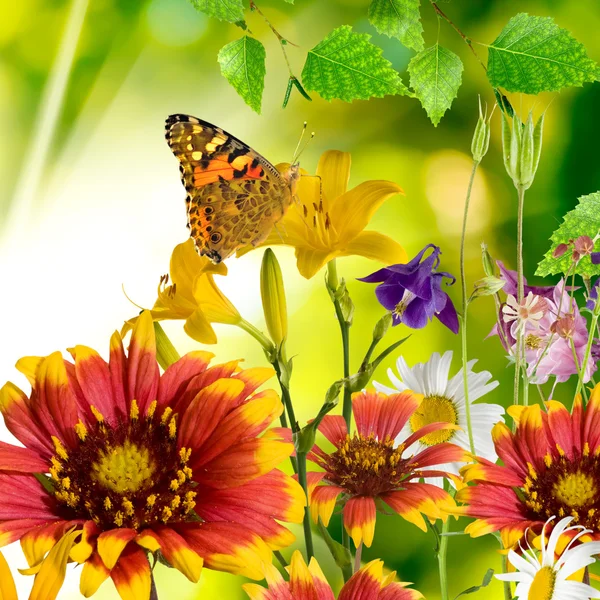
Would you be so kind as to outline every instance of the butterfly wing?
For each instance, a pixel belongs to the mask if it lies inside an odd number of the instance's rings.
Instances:
[[[240,247],[258,244],[266,239],[274,224],[283,216],[293,197],[290,182],[283,177],[272,164],[241,141],[220,128],[189,115],[171,115],[166,122],[166,138],[171,149],[180,162],[181,177],[187,193],[186,201],[189,227],[199,253],[216,262],[226,259]]]

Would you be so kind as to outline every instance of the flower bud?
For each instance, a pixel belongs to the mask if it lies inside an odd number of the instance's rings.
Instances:
[[[479,117],[473,137],[471,148],[473,159],[479,164],[488,151],[490,139],[490,133],[491,131],[490,126],[491,114],[490,119],[486,120],[487,114],[482,114],[481,101],[479,99]]]
[[[393,321],[393,317],[391,313],[392,312],[388,312],[378,321],[374,328],[373,333],[373,342],[377,343],[384,337],[387,332]]]
[[[496,277],[496,271],[494,265],[494,261],[488,251],[487,246],[484,242],[481,245],[483,268],[486,276],[491,277]]]
[[[511,129],[506,116],[502,113],[503,127],[503,153],[505,167],[517,188],[528,189],[532,185],[538,167],[541,154],[544,114],[534,126],[531,110],[524,125],[517,116],[513,117],[513,125]]]
[[[272,340],[276,346],[280,346],[287,336],[288,331],[286,299],[282,275],[280,267],[274,252],[269,247],[264,254],[261,268],[260,281],[261,295],[266,325]]]
[[[553,258],[559,258],[563,256],[568,250],[570,245],[565,243],[561,243],[557,245],[552,254]]]
[[[164,371],[171,365],[179,360],[180,356],[162,327],[159,322],[154,321],[153,325],[155,334],[156,344],[156,350],[157,360]]]
[[[586,235],[582,235],[574,240],[574,247],[576,252],[581,256],[591,255],[593,251],[594,247],[594,241],[590,237]]]
[[[506,281],[502,279],[492,276],[487,276],[475,282],[473,292],[471,296],[471,299],[484,296],[494,295],[504,288]]]

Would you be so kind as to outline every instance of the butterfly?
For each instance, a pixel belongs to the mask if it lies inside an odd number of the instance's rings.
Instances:
[[[239,249],[251,245],[256,246],[265,240],[274,226],[283,216],[295,198],[296,188],[300,173],[297,161],[281,172],[272,164],[242,141],[218,127],[195,117],[182,114],[168,116],[165,127],[168,145],[180,163],[181,178],[187,193],[186,201],[188,225],[198,253],[206,256],[216,264],[226,259]]]

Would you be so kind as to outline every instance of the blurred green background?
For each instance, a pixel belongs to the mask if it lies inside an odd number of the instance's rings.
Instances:
[[[167,272],[171,249],[186,238],[183,194],[176,162],[163,139],[163,121],[170,112],[190,113],[219,125],[244,140],[275,163],[290,159],[304,119],[317,134],[303,156],[303,167],[312,172],[322,151],[333,148],[353,153],[351,186],[368,179],[390,179],[402,185],[407,197],[395,197],[380,209],[369,226],[401,241],[411,257],[430,241],[442,247],[442,268],[457,274],[459,237],[465,191],[470,170],[470,140],[477,116],[477,94],[490,105],[494,98],[482,70],[455,32],[442,22],[439,41],[462,57],[465,67],[462,86],[451,110],[435,129],[416,100],[397,96],[351,103],[327,102],[316,96],[311,104],[294,93],[286,110],[281,109],[288,74],[277,42],[258,15],[248,15],[249,28],[267,47],[267,74],[262,116],[254,114],[219,75],[217,50],[243,32],[197,13],[186,0],[23,0],[3,3],[0,25],[0,267],[3,278],[3,343],[0,350],[0,379],[24,384],[12,366],[21,355],[44,354],[82,342],[106,353],[110,333],[138,310],[126,299],[122,289],[139,305],[152,305],[160,274]],[[600,190],[598,159],[600,85],[587,86],[537,98],[512,96],[513,105],[521,111],[548,109],[542,159],[535,183],[527,194],[525,213],[525,268],[530,278],[563,214],[575,205],[577,197]],[[289,354],[294,356],[293,395],[300,420],[312,418],[329,384],[341,376],[341,342],[321,272],[309,282],[297,275],[292,249],[276,249],[284,271],[290,314]],[[482,276],[479,244],[485,240],[493,256],[515,268],[516,195],[502,165],[499,118],[495,116],[490,150],[476,179],[469,222],[467,269],[470,283]],[[368,0],[296,0],[296,6],[277,0],[263,0],[258,4],[277,28],[300,47],[288,49],[294,70],[299,76],[307,50],[342,23],[371,34],[407,82],[406,67],[413,53],[396,41],[377,34],[366,19]],[[443,8],[473,40],[490,43],[516,12],[551,16],[584,43],[591,57],[600,60],[600,7],[597,0],[455,0]],[[433,537],[391,515],[378,517],[375,544],[362,555],[366,560],[378,557],[432,600],[439,597]],[[479,359],[478,369],[489,369],[502,384],[486,400],[509,405],[512,373],[497,340],[483,340],[494,323],[493,304],[485,298],[472,305],[469,330],[470,357]],[[382,313],[370,286],[354,280],[378,267],[365,259],[344,258],[337,264],[357,307],[351,342],[353,369],[357,368],[369,343],[372,327]],[[458,536],[451,540],[449,558],[451,597],[480,582],[487,568],[501,568],[495,538],[472,540]],[[229,261],[229,276],[218,281],[246,319],[263,328],[258,279],[262,251]],[[199,586],[191,586],[181,575],[161,569],[157,576],[161,599],[244,598],[238,578],[205,570]],[[459,350],[459,340],[435,321],[401,347],[409,363],[426,360],[433,351]],[[230,327],[217,326],[219,344],[213,349],[221,360],[243,357],[248,365],[264,364],[264,355],[253,339]],[[175,322],[165,326],[181,353],[198,347]],[[437,17],[426,1],[422,9],[427,45],[436,41]],[[77,598],[77,574],[71,573],[60,598]],[[332,580],[340,581],[322,544],[317,552]],[[501,598],[501,585],[496,582],[472,598]],[[18,547],[6,552],[12,567],[25,566]],[[48,93],[48,81],[65,82],[64,96]],[[97,598],[117,598],[111,584],[104,584]],[[407,334],[402,325],[387,336],[390,342]],[[374,376],[384,382],[392,357]],[[569,388],[562,386],[556,397],[569,399]],[[26,590],[31,580],[19,578],[19,589]],[[449,291],[458,302],[459,289]]]

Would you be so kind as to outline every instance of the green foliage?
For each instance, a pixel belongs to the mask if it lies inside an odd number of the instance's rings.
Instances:
[[[552,243],[551,247],[537,267],[536,275],[543,276],[560,273],[565,274],[572,267],[572,260],[571,251],[558,258],[553,257],[553,252],[560,243],[567,243],[571,240],[583,235],[593,238],[600,230],[600,191],[586,196],[580,197],[578,206],[564,216],[563,222],[550,238]],[[587,277],[591,277],[600,274],[600,265],[593,265],[589,256],[585,256],[578,263],[574,273]]]
[[[411,60],[408,68],[410,75],[410,83],[433,124],[437,126],[445,113],[450,107],[456,95],[461,84],[463,66],[459,57],[452,52],[436,43],[435,45],[422,51]]]
[[[242,0],[191,0],[194,7],[198,10],[217,19],[231,23],[236,23],[244,20],[244,8]]]
[[[309,52],[302,73],[302,81],[306,90],[318,92],[326,100],[339,99],[349,102],[355,99],[366,99],[396,94],[407,94],[408,90],[403,84],[399,75],[382,55],[382,49],[369,42],[370,36],[353,32],[351,26],[343,25],[333,31]]]
[[[218,55],[218,60],[223,75],[252,109],[259,114],[261,110],[261,104],[266,70],[265,65],[265,48],[261,42],[249,36],[245,36],[228,44],[221,49]]]
[[[487,587],[491,583],[494,573],[494,569],[488,569],[483,579],[481,584],[477,586],[473,586],[465,590],[458,595],[455,599],[456,600],[462,596],[473,593],[477,592],[483,588]]]
[[[588,57],[585,48],[568,31],[557,26],[552,18],[530,16],[526,13],[520,13],[511,19],[496,40],[489,46],[488,77],[493,87],[502,87],[508,91],[535,94],[545,91],[556,91],[569,86],[581,86],[584,82],[595,81],[599,74],[598,67],[595,62]]]
[[[378,31],[390,37],[396,37],[406,46],[419,52],[424,48],[423,29],[420,19],[420,0],[372,0],[368,12],[369,20]]]

